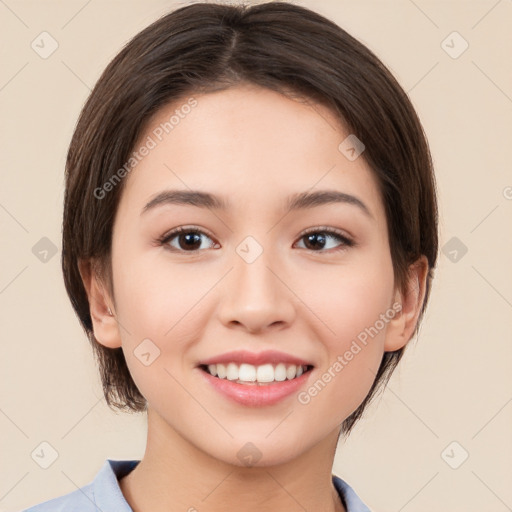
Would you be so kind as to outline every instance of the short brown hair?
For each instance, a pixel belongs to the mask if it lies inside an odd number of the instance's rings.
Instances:
[[[198,3],[179,8],[162,17],[136,35],[109,64],[100,77],[82,110],[67,155],[62,249],[62,267],[67,292],[98,360],[105,398],[108,406],[136,412],[146,410],[147,404],[131,377],[121,348],[112,349],[99,344],[94,336],[87,294],[78,267],[79,260],[93,259],[102,262],[107,284],[111,291],[111,248],[113,223],[125,179],[100,200],[95,192],[123,166],[149,121],[159,108],[186,95],[221,90],[245,82],[262,86],[284,94],[297,94],[329,106],[347,128],[365,144],[364,158],[376,177],[385,207],[396,287],[404,290],[409,265],[422,255],[427,257],[429,266],[424,300],[413,336],[417,331],[429,297],[438,248],[436,186],[428,144],[418,117],[406,94],[389,71],[369,49],[333,22],[307,8],[284,2],[269,2],[253,6]],[[374,382],[364,401],[342,424],[341,433],[348,434],[378,389],[384,388],[403,354],[404,348],[385,353]]]

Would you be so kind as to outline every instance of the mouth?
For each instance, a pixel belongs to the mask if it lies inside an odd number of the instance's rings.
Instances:
[[[240,405],[252,407],[271,406],[289,398],[300,391],[302,387],[306,386],[313,372],[314,366],[311,361],[284,352],[273,350],[267,350],[256,353],[246,350],[236,350],[202,360],[196,364],[196,368],[206,384],[223,398]]]
[[[247,364],[223,363],[215,363],[207,365],[202,364],[196,367],[207,385],[221,396],[235,404],[247,407],[259,407],[272,406],[297,394],[307,383],[313,373],[313,365],[295,365],[279,363],[275,365],[268,363],[257,366]]]
[[[296,380],[313,369],[313,365],[300,365],[280,363],[274,364],[269,363],[258,366],[246,363],[239,364],[234,362],[224,364],[220,363],[214,364],[200,364],[198,367],[204,372],[217,379],[230,381],[237,384],[252,386],[262,386],[277,385],[282,382]]]

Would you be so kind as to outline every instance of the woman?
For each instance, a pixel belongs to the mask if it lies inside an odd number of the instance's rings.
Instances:
[[[397,81],[372,52],[332,22],[306,8],[287,3],[271,2],[249,7],[199,3],[177,9],[153,23],[131,40],[105,69],[83,109],[67,157],[62,264],[68,294],[97,356],[107,403],[113,408],[148,412],[148,439],[143,460],[106,461],[93,482],[74,492],[28,509],[32,512],[50,510],[190,510],[314,510],[358,512],[369,510],[349,484],[331,473],[338,439],[348,435],[377,391],[384,387],[418,328],[428,300],[437,256],[437,214],[435,182],[427,141],[413,107]]]

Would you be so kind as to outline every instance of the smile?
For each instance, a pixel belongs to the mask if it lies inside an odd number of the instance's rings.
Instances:
[[[275,365],[271,364],[265,364],[257,366],[245,363],[239,364],[232,362],[226,364],[220,364],[201,365],[200,368],[218,379],[226,379],[242,385],[266,385],[296,379],[313,368],[309,365],[300,365],[279,363]]]
[[[274,405],[298,393],[305,387],[313,372],[313,366],[304,366],[282,365],[278,364],[275,366],[268,364],[258,366],[239,364],[229,364],[200,365],[196,369],[209,387],[215,391],[220,397],[238,405],[249,407],[261,407]],[[258,373],[263,380],[267,378],[267,382],[261,382],[257,381]],[[253,380],[240,380],[240,372],[243,379],[257,377]],[[227,378],[229,371],[233,381]],[[212,375],[213,371],[217,372],[216,376]],[[281,378],[285,375],[284,380],[276,380]]]

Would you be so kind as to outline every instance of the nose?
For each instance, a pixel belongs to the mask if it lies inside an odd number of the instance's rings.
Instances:
[[[295,314],[294,295],[290,288],[284,271],[276,262],[276,258],[269,251],[265,251],[254,261],[249,263],[235,253],[233,260],[233,267],[226,277],[220,291],[222,295],[218,312],[220,321],[228,328],[238,327],[252,333],[264,332],[271,329],[284,329],[292,323]]]

